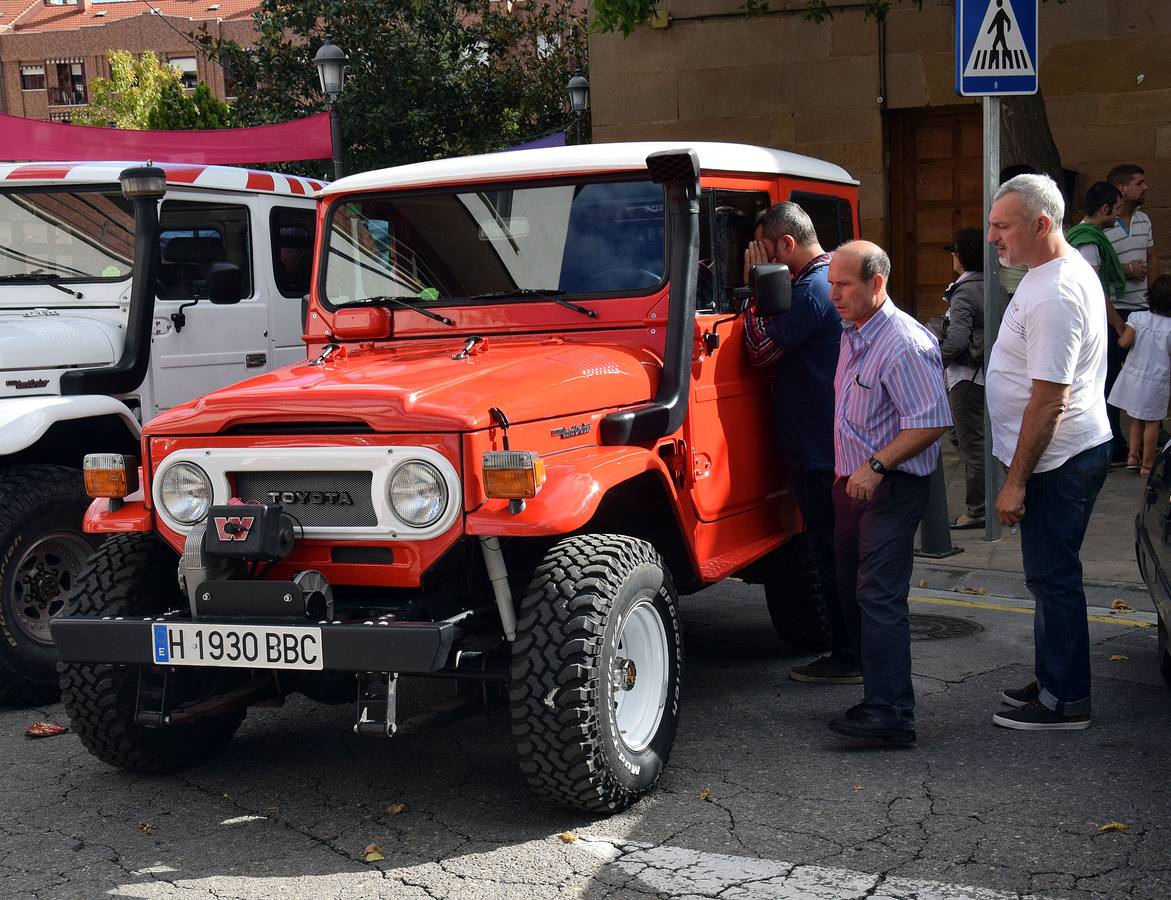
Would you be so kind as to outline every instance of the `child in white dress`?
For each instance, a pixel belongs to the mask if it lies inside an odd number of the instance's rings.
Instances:
[[[1133,313],[1117,343],[1124,348],[1133,346],[1108,397],[1108,403],[1124,410],[1131,418],[1127,469],[1140,469],[1140,475],[1148,476],[1157,453],[1160,422],[1168,415],[1168,404],[1171,397],[1171,275],[1161,275],[1151,286],[1148,293],[1149,309]]]

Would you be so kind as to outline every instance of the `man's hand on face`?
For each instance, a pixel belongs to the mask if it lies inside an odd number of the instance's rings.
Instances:
[[[1004,525],[1015,526],[1020,522],[1026,512],[1024,504],[1025,492],[1024,488],[1005,482],[1002,486],[997,496],[995,507],[998,520]]]
[[[854,500],[867,501],[872,499],[884,476],[874,471],[868,462],[862,464],[852,473],[847,482],[846,489],[847,496]]]
[[[745,250],[743,279],[745,284],[749,284],[749,275],[751,267],[755,265],[765,264],[770,262],[768,252],[763,243],[756,241],[751,241]]]

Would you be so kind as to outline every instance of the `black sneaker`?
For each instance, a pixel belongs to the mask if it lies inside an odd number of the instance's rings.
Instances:
[[[1079,730],[1088,728],[1092,722],[1089,714],[1069,716],[1061,715],[1048,709],[1038,699],[1025,704],[1011,711],[995,713],[992,718],[993,724],[1012,729],[1032,731]]]
[[[1019,708],[1035,701],[1039,700],[1039,686],[1035,680],[1024,687],[1020,688],[1010,688],[1002,691],[1002,701],[1010,706]]]
[[[794,667],[789,670],[790,679],[804,683],[851,685],[864,683],[861,671],[858,667],[845,664],[829,656],[825,656],[807,665]]]

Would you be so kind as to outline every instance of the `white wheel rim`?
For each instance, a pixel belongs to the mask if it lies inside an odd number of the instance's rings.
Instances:
[[[640,752],[648,746],[659,728],[666,702],[668,682],[668,644],[666,631],[661,617],[651,601],[644,598],[636,603],[622,622],[610,674],[611,698],[619,739],[631,752]],[[627,688],[628,678],[633,673],[633,686]]]

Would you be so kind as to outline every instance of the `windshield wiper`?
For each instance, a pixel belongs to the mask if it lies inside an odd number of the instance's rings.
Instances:
[[[564,291],[555,289],[538,289],[516,288],[515,289],[489,292],[473,295],[465,298],[478,300],[510,297],[515,298],[533,298],[549,300],[563,307],[596,319],[599,313],[595,310],[564,299],[560,295],[564,294]]]
[[[377,295],[359,299],[343,305],[368,304],[377,304],[388,303],[412,311],[450,327],[455,327],[456,323],[447,317],[409,302],[407,298],[383,295]]]
[[[58,290],[66,293],[78,299],[83,299],[82,293],[56,283],[61,278],[60,274],[46,272],[41,269],[30,273],[0,275],[0,281],[27,281],[46,284]]]

